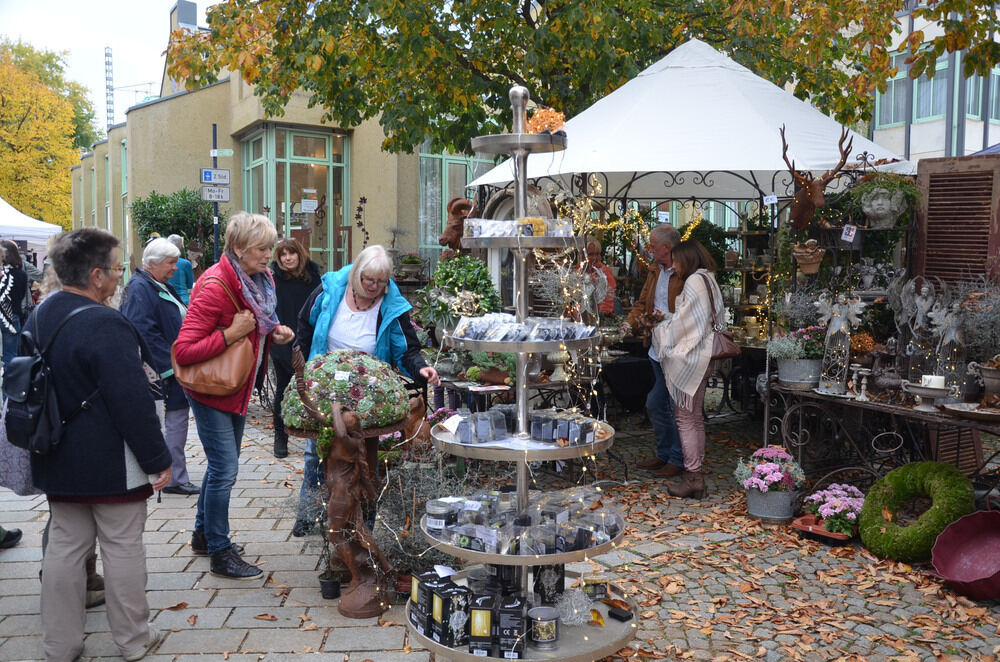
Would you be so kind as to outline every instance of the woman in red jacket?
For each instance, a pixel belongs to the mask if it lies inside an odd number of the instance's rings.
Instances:
[[[178,365],[198,363],[220,355],[231,343],[248,336],[256,356],[255,367],[242,388],[232,395],[218,396],[197,393],[185,388],[207,459],[207,467],[198,501],[192,544],[194,553],[211,555],[211,574],[234,579],[252,579],[262,574],[260,569],[241,559],[242,547],[230,542],[228,512],[231,489],[235,483],[247,408],[256,379],[266,371],[267,346],[271,343],[286,344],[294,340],[294,331],[280,324],[275,310],[276,300],[274,281],[267,267],[276,235],[273,223],[265,216],[241,211],[232,217],[226,229],[224,253],[219,262],[205,271],[195,285],[185,319],[173,348]]]

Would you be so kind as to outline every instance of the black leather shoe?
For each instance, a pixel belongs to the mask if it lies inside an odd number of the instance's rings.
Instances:
[[[230,548],[211,556],[211,574],[222,577],[239,580],[252,580],[262,575],[261,569],[246,562]]]
[[[274,441],[273,450],[274,456],[279,459],[284,458],[288,456],[288,437],[285,435],[276,433]]]
[[[203,556],[208,554],[207,545],[207,541],[204,533],[197,530],[193,532],[191,543],[192,551],[197,555],[201,555]],[[242,555],[244,551],[244,547],[232,542],[230,547],[237,555]]]
[[[22,531],[18,529],[6,529],[4,536],[0,540],[0,549],[5,549],[14,547],[19,543],[22,537]]]
[[[172,486],[165,487],[162,491],[169,494],[183,495],[185,496],[196,495],[200,493],[200,488],[192,483],[187,481],[186,483]]]
[[[294,524],[292,530],[292,535],[295,537],[305,537],[314,527],[314,523],[301,519],[297,519]]]

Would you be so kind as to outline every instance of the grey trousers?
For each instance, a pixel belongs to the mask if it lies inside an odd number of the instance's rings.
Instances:
[[[179,409],[164,411],[164,403],[161,399],[156,404],[156,409],[163,432],[166,445],[171,456],[172,464],[172,480],[169,486],[176,486],[190,482],[186,466],[185,446],[186,446],[190,409],[186,407]]]
[[[86,559],[94,550],[95,538],[99,540],[104,571],[107,613],[113,639],[124,657],[136,653],[148,644],[152,633],[148,623],[150,613],[145,593],[147,576],[143,535],[148,505],[143,501],[115,504],[89,504],[50,502],[50,524],[49,541],[43,560],[41,611],[45,659],[50,662],[71,662],[83,653],[84,643],[86,576],[84,569]]]

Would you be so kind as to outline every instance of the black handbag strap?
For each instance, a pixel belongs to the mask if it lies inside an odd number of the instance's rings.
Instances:
[[[53,333],[39,353],[43,358],[47,358],[47,353],[51,347],[56,337],[68,321],[78,314],[88,309],[101,307],[101,304],[85,304],[78,307],[69,312],[59,323],[55,328]],[[84,399],[76,409],[67,416],[61,419],[61,423],[65,425],[82,411],[90,409],[92,402],[98,395],[100,391],[99,384],[96,389]],[[34,325],[37,334],[38,326],[37,314],[42,306],[38,306],[30,313],[34,319]],[[35,340],[29,331],[22,331],[29,339],[33,347],[35,346]]]
[[[710,304],[712,312],[712,321],[713,331],[719,332],[723,328],[719,324],[716,315],[716,310],[714,300],[714,293],[710,281],[712,280],[706,273],[702,272],[701,274],[706,280],[706,287],[707,287],[710,300]]]

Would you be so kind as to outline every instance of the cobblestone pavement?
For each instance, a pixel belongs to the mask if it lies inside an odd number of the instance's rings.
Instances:
[[[745,516],[745,501],[730,475],[735,459],[760,445],[760,425],[745,418],[731,418],[711,424],[706,467],[711,494],[701,503],[667,496],[665,482],[634,468],[626,485],[607,488],[630,522],[624,547],[595,558],[638,603],[637,637],[622,655],[633,659],[764,660],[849,658],[874,660],[991,659],[1000,651],[1000,604],[968,602],[945,588],[924,569],[879,561],[857,546],[833,548],[802,541],[784,528],[767,528]],[[301,444],[293,441],[288,459],[275,461],[270,451],[270,420],[255,408],[249,417],[238,482],[232,494],[231,521],[236,540],[247,547],[247,557],[266,571],[260,581],[236,582],[210,576],[207,558],[194,556],[189,545],[195,498],[170,495],[150,501],[146,535],[149,599],[153,624],[166,632],[164,640],[146,659],[155,661],[228,660],[235,662],[313,660],[426,661],[431,655],[409,644],[402,609],[396,605],[380,619],[351,620],[340,617],[333,602],[321,599],[316,578],[319,562],[316,545],[290,535],[301,472]],[[43,497],[20,498],[0,488],[0,523],[24,530],[21,545],[0,552],[0,661],[41,659],[38,576],[41,533],[48,515]],[[616,420],[618,460],[606,455],[598,460],[597,477],[623,481],[625,459],[631,467],[654,448],[647,425],[639,415]],[[84,660],[120,660],[111,639],[104,606],[89,610]],[[205,461],[191,422],[188,464],[193,481],[200,482]],[[559,486],[560,478],[545,477],[545,486]]]

